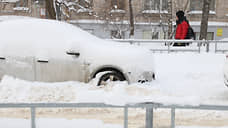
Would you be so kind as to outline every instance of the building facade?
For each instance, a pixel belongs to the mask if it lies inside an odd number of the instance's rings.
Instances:
[[[63,20],[80,27],[85,30],[99,37],[104,38],[122,38],[124,39],[129,38],[129,32],[130,28],[129,21],[129,0],[66,0],[55,5],[58,10],[58,15],[62,21]],[[141,39],[168,39],[168,21],[170,16],[172,17],[171,20],[174,27],[175,23],[175,15],[176,11],[180,10],[184,10],[186,12],[186,16],[190,23],[196,33],[197,37],[199,36],[202,12],[203,0],[171,0],[172,4],[172,12],[167,11],[169,7],[168,0],[133,0],[132,2],[135,26],[135,33],[134,38]],[[212,0],[210,5],[209,22],[208,31],[208,35],[207,39],[212,40],[216,40],[223,39],[228,37],[228,0]],[[0,15],[13,15],[28,16],[42,18],[47,18],[46,5],[45,0],[0,0]]]

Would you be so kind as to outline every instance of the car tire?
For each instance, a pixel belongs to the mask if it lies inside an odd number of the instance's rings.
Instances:
[[[122,75],[114,71],[110,71],[112,72],[108,72],[104,74],[102,74],[102,75],[99,79],[97,86],[105,86],[109,83],[107,82],[120,81],[124,81],[125,79]]]

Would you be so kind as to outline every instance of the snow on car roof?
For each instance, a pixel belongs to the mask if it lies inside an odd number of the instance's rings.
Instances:
[[[37,19],[20,19],[16,20],[9,20],[0,22],[0,36],[1,34],[0,43],[0,57],[4,57],[9,55],[27,57],[33,57],[46,60],[50,58],[66,58],[72,57],[66,54],[67,51],[80,52],[80,58],[85,58],[91,62],[94,62],[102,64],[106,61],[106,63],[113,64],[113,62],[117,62],[120,65],[124,65],[128,66],[128,63],[135,63],[136,57],[139,64],[137,65],[142,65],[141,62],[143,62],[144,67],[148,67],[148,69],[152,70],[151,66],[153,61],[153,56],[152,58],[151,53],[148,49],[137,46],[136,45],[122,44],[115,42],[104,40],[92,35],[89,33],[73,25],[64,22],[60,22],[55,20]],[[128,58],[128,60],[126,64],[126,58]]]
[[[18,54],[19,51],[21,55],[22,54],[24,55],[33,54],[37,54],[33,52],[38,50],[36,49],[45,50],[60,50],[65,51],[67,46],[71,43],[76,41],[86,43],[92,40],[95,42],[97,40],[99,41],[100,39],[82,30],[77,27],[70,24],[53,20],[37,19],[18,19],[16,20],[8,20],[1,22],[0,23],[0,28],[1,28],[0,32],[1,36],[0,41],[0,51],[4,51],[4,53],[10,52],[11,55],[13,53]]]

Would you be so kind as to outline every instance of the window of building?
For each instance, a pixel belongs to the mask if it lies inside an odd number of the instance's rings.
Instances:
[[[193,11],[202,11],[203,5],[203,0],[191,0],[190,3],[190,10]],[[211,0],[210,7],[210,11],[215,11],[215,0]]]
[[[16,2],[16,7],[28,7],[28,0],[20,0]]]
[[[124,10],[125,8],[125,3],[124,2],[126,1],[122,0],[111,0],[111,3],[112,9],[117,9]]]
[[[206,40],[214,40],[214,32],[209,32],[208,31]],[[199,40],[200,34],[200,32],[195,32],[196,38],[196,40]]]
[[[161,10],[162,11],[167,10],[168,6],[168,0],[144,0],[144,10]]]
[[[125,35],[123,31],[117,30],[112,30],[111,33],[111,38],[114,39],[124,39]]]

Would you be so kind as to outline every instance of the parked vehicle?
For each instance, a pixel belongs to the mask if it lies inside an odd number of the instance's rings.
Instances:
[[[0,79],[5,75],[13,76],[22,79],[34,81],[52,82],[71,81],[90,82],[94,77],[99,77],[98,85],[106,85],[108,81],[127,81],[130,83],[152,81],[155,77],[153,59],[152,53],[147,49],[140,48],[140,46],[135,46],[127,44],[123,44],[100,39],[82,30],[77,27],[67,23],[52,20],[36,19],[19,19],[0,22],[0,36],[1,34],[0,43]]]

